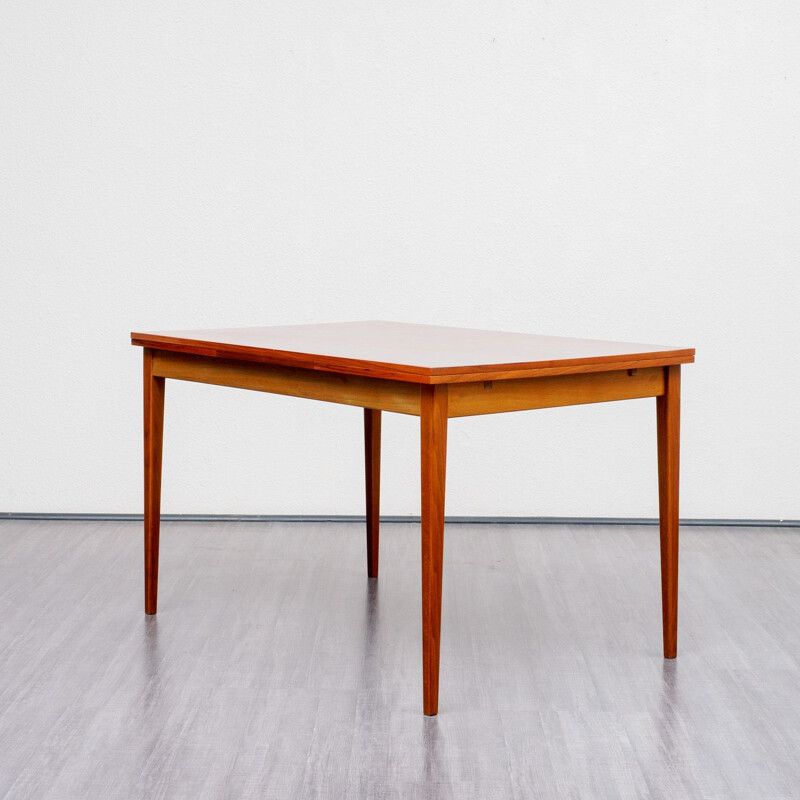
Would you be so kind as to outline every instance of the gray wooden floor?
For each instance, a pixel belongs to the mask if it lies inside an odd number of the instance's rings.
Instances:
[[[136,523],[3,521],[0,525],[0,798],[166,798],[482,798],[747,798],[800,798],[800,531],[789,529],[684,528],[682,535],[679,658],[671,663],[661,659],[657,530],[653,527],[449,525],[446,536],[440,715],[429,719],[421,713],[419,531],[410,524],[383,525],[380,580],[367,581],[362,527],[344,523],[170,523],[163,526],[160,615],[146,619],[142,609],[140,525]]]

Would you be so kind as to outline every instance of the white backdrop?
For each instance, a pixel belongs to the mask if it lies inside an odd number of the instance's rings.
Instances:
[[[129,331],[377,318],[694,346],[698,363],[684,368],[682,515],[691,517],[800,518],[800,223],[800,5],[786,2],[472,2],[200,2],[187,0],[129,3],[5,0],[0,6],[0,511],[130,512],[140,510],[140,350],[127,344]],[[362,513],[362,418],[358,409],[203,386],[168,383],[163,511],[226,513]],[[449,514],[651,516],[656,513],[654,401],[634,401],[451,422],[447,510]],[[417,419],[385,415],[383,513],[417,514],[419,500]]]

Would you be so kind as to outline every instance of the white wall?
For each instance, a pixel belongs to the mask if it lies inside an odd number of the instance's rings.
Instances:
[[[800,518],[800,276],[800,6],[795,2],[476,2],[202,2],[182,0],[130,3],[5,0],[0,7],[0,511],[132,512],[140,509],[140,350],[127,344],[130,329],[195,328],[374,318],[696,346],[697,364],[684,368],[683,516]],[[361,415],[358,409],[175,382],[168,386],[163,510],[170,512],[362,513]],[[451,423],[448,514],[651,516],[656,513],[654,402],[634,402],[460,420]],[[388,414],[384,422],[384,513],[413,514],[419,506],[417,420]]]

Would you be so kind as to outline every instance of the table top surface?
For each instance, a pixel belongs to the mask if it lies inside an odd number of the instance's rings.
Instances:
[[[667,346],[493,331],[382,321],[352,322],[242,328],[131,333],[132,344],[157,349],[244,360],[427,383],[519,377],[538,374],[552,374],[620,368],[686,363],[694,360],[694,349]]]

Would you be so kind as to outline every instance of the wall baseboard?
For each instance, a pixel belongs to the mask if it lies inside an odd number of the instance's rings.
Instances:
[[[464,524],[537,524],[560,525],[597,524],[608,525],[658,525],[657,518],[594,517],[474,516],[446,516],[446,522]],[[162,514],[162,521],[167,522],[338,522],[365,522],[365,517],[358,515],[327,515],[269,514],[264,515],[230,514]],[[142,521],[142,514],[106,513],[74,513],[0,512],[0,520],[68,520],[91,521]],[[680,524],[684,526],[741,527],[800,527],[800,520],[772,519],[709,519],[681,519]],[[381,523],[419,523],[419,516],[381,516]]]

